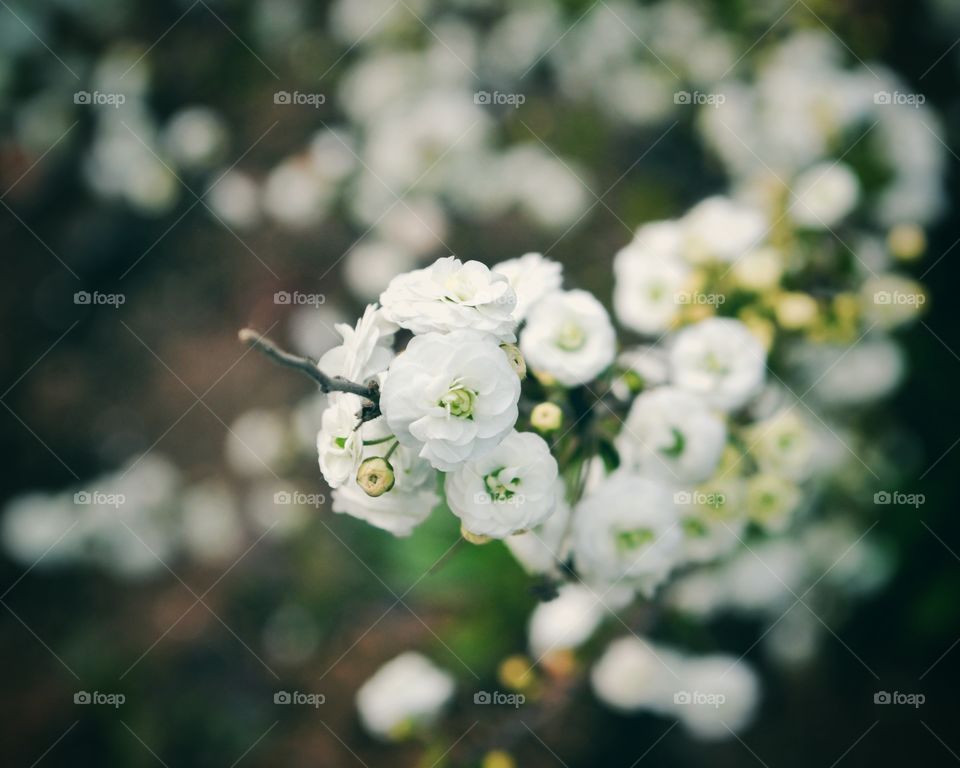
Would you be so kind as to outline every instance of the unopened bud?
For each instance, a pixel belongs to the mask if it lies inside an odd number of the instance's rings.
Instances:
[[[521,380],[526,378],[527,372],[526,363],[520,350],[516,345],[508,343],[504,343],[499,346],[506,355],[511,365]]]
[[[472,544],[479,545],[485,544],[492,540],[491,537],[483,535],[475,534],[466,529],[465,527],[461,526],[461,536],[467,541]]]
[[[808,294],[801,292],[787,292],[780,295],[775,304],[774,309],[777,320],[781,327],[787,330],[798,330],[810,326],[816,319],[818,315],[818,306],[816,300]]]
[[[391,490],[395,483],[395,476],[393,468],[389,461],[381,457],[371,457],[361,462],[356,479],[359,486],[368,496],[378,497]]]
[[[533,408],[530,419],[532,428],[542,432],[549,432],[554,431],[560,428],[563,422],[563,413],[560,407],[554,403],[550,402],[541,402]]]
[[[894,256],[903,261],[910,261],[916,259],[923,254],[926,249],[926,237],[922,228],[913,224],[901,224],[896,226],[889,232],[887,240],[888,246]]]

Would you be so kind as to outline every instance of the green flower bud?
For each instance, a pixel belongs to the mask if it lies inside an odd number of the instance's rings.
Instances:
[[[395,483],[395,476],[393,468],[389,461],[381,457],[370,457],[361,462],[356,478],[358,484],[365,493],[372,497],[378,497],[391,490]]]
[[[499,346],[506,355],[511,365],[521,380],[525,379],[527,374],[527,369],[525,360],[520,350],[516,345],[508,343],[504,343]]]
[[[554,403],[550,402],[541,402],[533,408],[530,419],[532,427],[541,432],[551,432],[557,430],[562,426],[563,420],[563,413],[560,407]]]

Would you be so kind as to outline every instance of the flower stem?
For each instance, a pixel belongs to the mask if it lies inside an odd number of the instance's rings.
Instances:
[[[379,404],[380,391],[375,384],[367,385],[357,383],[338,376],[331,377],[321,371],[316,361],[310,358],[296,355],[282,349],[274,342],[252,329],[246,327],[237,334],[241,342],[255,348],[277,363],[300,371],[317,383],[323,393],[338,392],[358,395],[365,400],[360,416],[362,422],[373,420],[381,415]]]

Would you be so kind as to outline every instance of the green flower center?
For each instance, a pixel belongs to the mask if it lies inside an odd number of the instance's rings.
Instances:
[[[648,528],[638,528],[620,531],[615,534],[615,538],[617,550],[621,553],[631,553],[654,541],[656,537],[654,531]]]
[[[516,489],[520,483],[520,478],[513,478],[505,483],[499,477],[504,468],[501,467],[486,475],[483,479],[485,487],[492,500],[496,502],[500,502],[507,501],[515,495]]]
[[[582,327],[571,321],[567,321],[560,327],[556,340],[556,345],[561,349],[565,351],[576,351],[582,348],[586,341],[586,335]]]
[[[456,382],[454,382],[449,390],[443,396],[437,405],[447,410],[450,415],[460,418],[468,419],[472,418],[474,408],[476,403],[477,395],[475,392]]]

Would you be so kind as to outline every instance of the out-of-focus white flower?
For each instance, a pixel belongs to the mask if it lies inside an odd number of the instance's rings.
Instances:
[[[699,483],[712,475],[718,464],[726,439],[725,424],[711,412],[702,398],[684,390],[667,386],[644,391],[633,403],[617,441],[622,465],[668,483],[684,485]]]
[[[781,253],[773,248],[765,247],[748,252],[731,266],[731,272],[739,287],[759,293],[775,289],[779,285],[783,272],[784,259]]]
[[[795,221],[801,226],[814,229],[826,229],[832,227],[848,215],[855,207],[859,198],[860,187],[858,179],[849,166],[841,163],[826,162],[817,165],[800,174],[794,181],[793,188],[794,200],[790,210]]]
[[[636,384],[644,388],[651,388],[668,382],[670,374],[668,356],[662,347],[651,345],[635,347],[624,351],[617,359],[617,364],[625,371],[625,376],[621,377],[614,385],[614,393],[621,399],[626,400],[630,398],[629,377],[636,377]]]
[[[683,222],[686,238],[686,255],[689,261],[696,263],[712,260],[731,262],[749,251],[759,247],[767,229],[767,223],[763,215],[756,210],[726,197],[714,196],[701,201],[684,216]]]
[[[788,524],[793,513],[801,501],[801,493],[796,484],[785,478],[772,474],[762,473],[749,478],[746,483],[746,507],[750,519],[767,529],[773,531],[782,531]]]
[[[528,628],[530,650],[534,657],[539,658],[553,651],[577,648],[588,640],[599,625],[606,612],[600,596],[584,585],[569,583],[560,587],[558,596],[551,601],[539,603],[531,615]]]
[[[317,436],[317,446],[320,468],[325,480],[331,488],[338,488],[355,476],[363,454],[363,436],[358,428],[361,403],[359,396],[350,394],[338,393],[330,398],[330,405],[322,415],[321,428]]]
[[[750,667],[736,657],[717,654],[708,656],[685,658],[680,666],[681,688],[674,696],[673,714],[677,716],[691,735],[705,741],[732,739],[733,734],[746,728],[751,723],[760,692],[760,686],[756,675]]]
[[[494,271],[507,277],[517,297],[517,302],[513,318],[518,322],[524,320],[531,308],[542,298],[552,292],[560,289],[562,282],[562,265],[537,253],[527,253],[520,257],[501,262],[493,267]]]
[[[672,492],[666,485],[622,471],[608,478],[582,500],[575,510],[573,529],[573,548],[576,567],[588,582],[603,585],[619,583],[633,587],[648,595],[665,579],[680,557],[683,536]]]
[[[607,705],[623,711],[646,710],[662,714],[670,711],[673,706],[673,697],[680,683],[681,656],[671,650],[656,646],[635,636],[628,636],[612,641],[591,671],[591,683],[596,696]]]
[[[415,267],[416,261],[414,255],[393,242],[376,239],[371,235],[355,245],[346,255],[343,265],[344,279],[353,294],[365,301],[375,301],[395,276]]]
[[[528,573],[544,573],[553,569],[566,560],[569,553],[570,541],[568,528],[571,514],[571,509],[564,495],[564,483],[558,479],[556,486],[556,505],[553,512],[544,523],[526,532],[510,536],[503,541],[515,558]]]
[[[214,111],[206,107],[190,107],[177,112],[165,127],[161,140],[167,152],[179,165],[189,168],[204,168],[217,161],[223,153],[227,142],[227,128],[222,118]]]
[[[407,651],[383,665],[357,692],[356,703],[361,720],[369,732],[381,738],[395,740],[430,725],[453,696],[455,685],[453,677],[433,664],[430,660],[418,653]]]
[[[870,320],[876,322],[881,328],[892,329],[916,319],[925,307],[927,296],[922,284],[908,277],[894,273],[886,273],[868,278],[861,287],[860,294],[865,316]]]
[[[255,409],[242,414],[232,423],[228,433],[226,447],[226,458],[232,469],[240,474],[250,476],[269,474],[278,467],[286,454],[288,446],[288,426],[281,415],[277,412]]]
[[[264,210],[279,223],[294,228],[305,228],[318,223],[325,214],[332,199],[333,187],[316,173],[308,157],[295,157],[285,161],[273,169],[268,176],[263,187],[262,205]]]
[[[401,445],[394,451],[389,460],[394,472],[394,485],[391,490],[374,498],[360,488],[354,476],[332,492],[332,508],[335,513],[347,514],[400,537],[406,537],[429,516],[440,500],[435,490],[435,474],[428,462],[419,458],[409,449]],[[382,456],[389,450],[390,442],[384,442],[365,448],[365,456]],[[364,430],[380,421],[365,423]]]
[[[208,481],[186,489],[181,500],[183,518],[182,525],[182,536],[187,549],[203,562],[220,561],[238,552],[243,538],[243,527],[240,521],[235,500],[226,485],[216,481]]]
[[[206,197],[212,210],[229,225],[240,228],[250,227],[259,221],[261,214],[259,203],[260,191],[255,181],[247,175],[237,170],[229,170],[221,175],[217,173],[215,182],[208,192]]]
[[[901,382],[906,366],[902,349],[891,339],[883,335],[872,335],[849,347],[807,344],[793,349],[790,359],[799,369],[799,375],[808,382],[812,395],[821,403],[837,407],[868,404],[888,395]]]
[[[381,395],[381,406],[391,429],[401,443],[415,450],[437,469],[448,471],[495,448],[513,428],[517,420],[520,380],[503,352],[491,335],[462,330],[446,334],[430,333],[414,337],[403,352],[392,361]]]
[[[334,326],[343,339],[343,343],[325,353],[320,359],[318,365],[319,369],[329,376],[339,376],[358,383],[365,383],[373,376],[387,369],[393,357],[392,345],[396,327],[385,319],[383,312],[372,305],[368,305],[354,328],[341,322]]]
[[[600,374],[613,362],[616,350],[615,332],[605,309],[591,294],[582,290],[558,291],[543,298],[530,312],[526,326],[521,334],[520,347],[529,367],[536,371],[550,375],[566,387],[587,383]]]
[[[808,477],[812,466],[815,447],[815,440],[808,425],[794,408],[787,408],[751,425],[746,431],[745,436],[751,452],[763,471],[779,474],[796,481],[801,481]]]
[[[647,335],[659,334],[667,330],[675,320],[681,307],[679,295],[689,279],[691,272],[690,266],[683,261],[684,230],[678,221],[664,221],[645,225],[638,230],[633,241],[619,251],[614,258],[615,285],[614,292],[614,308],[620,322],[628,328]]]
[[[429,267],[400,275],[394,278],[379,298],[385,317],[391,321],[418,334],[433,332],[444,333],[464,329],[471,329],[492,334],[502,341],[513,341],[515,326],[513,315],[516,304],[516,296],[506,276],[493,272],[480,262],[470,261],[465,263],[451,256],[439,260]]]
[[[445,476],[446,498],[452,512],[461,520],[463,528],[474,535],[501,538],[529,529],[542,523],[553,513],[556,504],[557,464],[546,442],[539,435],[512,431],[497,447],[475,460],[466,462]]]
[[[670,352],[672,382],[681,388],[700,395],[713,406],[725,410],[734,410],[743,406],[760,391],[765,377],[766,353],[762,345],[741,322],[728,318],[710,318],[683,329],[675,337]]]

